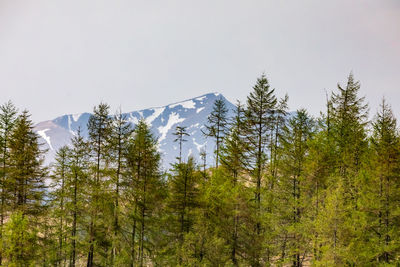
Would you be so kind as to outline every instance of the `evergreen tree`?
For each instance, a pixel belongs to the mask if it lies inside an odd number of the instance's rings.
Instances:
[[[131,179],[130,184],[129,194],[133,203],[129,206],[131,209],[131,230],[131,266],[137,265],[141,266],[148,265],[152,258],[155,245],[153,241],[159,233],[155,231],[161,209],[161,204],[164,197],[163,189],[164,185],[161,174],[159,170],[160,162],[160,155],[157,149],[157,141],[153,136],[148,126],[142,119],[135,127],[134,132],[134,136],[130,144],[127,157],[127,162],[129,170],[129,175]]]
[[[279,100],[276,110],[273,110],[273,125],[271,128],[270,139],[271,137],[270,144],[270,169],[271,179],[269,187],[273,189],[275,183],[277,178],[278,172],[280,145],[281,136],[283,132],[286,125],[286,120],[288,113],[287,111],[288,107],[288,98],[286,94],[285,97]]]
[[[18,116],[10,141],[9,159],[10,163],[9,175],[12,195],[11,199],[13,215],[6,233],[5,243],[7,243],[5,253],[8,254],[8,262],[16,264],[17,267],[21,262],[30,263],[35,257],[34,252],[40,245],[38,242],[37,232],[41,217],[44,211],[43,200],[45,187],[44,180],[46,176],[46,169],[42,167],[43,160],[42,155],[43,151],[39,149],[38,137],[33,130],[33,126],[27,111],[22,111],[24,112]],[[19,233],[26,233],[26,236],[22,235]],[[29,223],[29,231],[26,229]]]
[[[92,188],[92,192],[90,194],[90,200],[89,207],[90,211],[89,234],[89,238],[88,242],[89,248],[87,262],[87,266],[90,267],[94,265],[95,261],[94,256],[95,250],[95,246],[103,247],[106,251],[109,244],[106,234],[107,215],[109,205],[107,203],[110,199],[108,190],[106,191],[108,181],[106,178],[108,161],[109,145],[109,140],[111,132],[111,119],[109,116],[109,105],[102,103],[95,107],[93,114],[89,119],[88,124],[89,142],[89,146],[92,158],[90,187]]]
[[[121,186],[122,176],[126,175],[126,157],[128,146],[129,139],[132,133],[132,129],[131,124],[127,121],[126,116],[119,111],[114,117],[113,119],[111,131],[111,140],[110,140],[112,149],[111,152],[113,156],[113,161],[114,169],[112,177],[112,187],[114,190],[114,208],[113,206],[114,213],[112,247],[112,257],[111,261],[114,262],[115,257],[117,257],[120,250],[121,243],[120,226],[119,220],[120,214],[120,192]]]
[[[67,146],[64,146],[59,149],[56,154],[54,169],[54,173],[52,177],[52,182],[51,186],[53,190],[51,193],[52,197],[53,215],[57,219],[55,223],[55,229],[58,246],[56,254],[57,255],[55,263],[58,266],[66,265],[68,249],[67,251],[67,245],[68,239],[67,232],[69,232],[69,228],[67,218],[68,214],[66,205],[69,197],[67,189],[67,184],[69,176],[69,150]]]
[[[12,209],[22,211],[24,215],[39,215],[42,210],[42,202],[45,186],[44,181],[46,174],[46,169],[42,167],[43,158],[42,156],[43,152],[39,146],[37,134],[33,131],[33,124],[29,118],[30,116],[27,111],[23,111],[21,115],[18,116],[10,142],[10,154],[9,158],[11,167],[10,170],[10,179],[12,184],[14,196],[14,208]]]
[[[359,97],[358,92],[360,88],[359,82],[355,81],[353,75],[350,74],[345,88],[338,84],[338,93],[333,93],[329,110],[330,122],[328,135],[332,138],[335,159],[333,162],[335,168],[328,182],[326,196],[327,202],[323,208],[325,210],[319,214],[319,226],[334,228],[330,231],[324,228],[319,229],[320,233],[318,234],[321,239],[323,248],[327,253],[322,252],[321,259],[322,262],[326,261],[332,264],[356,264],[356,250],[350,250],[353,240],[356,240],[360,230],[362,227],[361,223],[363,219],[358,206],[359,201],[358,199],[361,188],[362,179],[361,178],[362,174],[361,170],[365,161],[367,146],[366,133],[365,129],[367,116],[367,105],[364,104],[364,97]]]
[[[268,137],[273,121],[273,112],[276,108],[277,100],[274,94],[274,89],[270,89],[269,83],[265,75],[262,75],[257,81],[256,85],[253,88],[253,90],[247,98],[247,108],[245,113],[246,121],[244,130],[245,134],[245,139],[247,143],[248,167],[252,181],[255,185],[254,199],[256,214],[255,236],[256,238],[254,246],[257,253],[254,254],[253,260],[254,260],[253,264],[259,267],[261,258],[261,247],[263,242],[261,236],[262,232],[261,221],[261,188],[267,160],[267,151],[269,138]]]
[[[10,166],[9,157],[10,141],[13,130],[15,125],[17,110],[13,103],[10,101],[0,106],[0,138],[1,154],[0,187],[1,200],[0,207],[0,241],[2,242],[3,231],[3,227],[6,214],[7,208],[11,203],[6,200],[10,199],[9,180],[9,172]],[[2,247],[0,243],[0,265],[2,265]]]
[[[185,138],[185,136],[189,136],[189,134],[187,132],[186,127],[178,126],[177,125],[175,132],[173,133],[176,137],[177,138],[173,141],[175,142],[179,142],[179,159],[178,157],[179,163],[182,163],[182,147],[183,143],[187,141]]]
[[[113,117],[109,116],[109,108],[105,103],[95,107],[93,116],[89,119],[87,141],[79,132],[73,136],[70,147],[63,147],[56,152],[55,162],[51,164],[50,189],[44,185],[48,170],[42,166],[43,154],[27,110],[18,115],[11,101],[0,107],[0,261],[2,266],[84,266],[153,266],[398,266],[400,257],[400,136],[395,116],[387,102],[383,101],[369,132],[367,106],[359,95],[360,85],[350,73],[346,86],[339,85],[326,104],[326,112],[315,121],[302,109],[289,115],[286,96],[278,101],[265,76],[259,78],[248,98],[246,107],[238,104],[233,118],[226,120],[227,111],[222,99],[217,100],[207,123],[205,134],[216,139],[216,168],[208,169],[204,149],[200,155],[201,162],[198,166],[194,157],[183,160],[183,145],[188,135],[185,127],[176,127],[175,142],[179,142],[179,158],[167,173],[161,172],[161,156],[158,150],[158,142],[143,119],[132,129],[127,119],[120,112]]]
[[[89,168],[89,163],[88,146],[81,134],[80,128],[77,133],[71,140],[71,147],[69,157],[69,170],[70,176],[67,183],[69,204],[67,206],[71,219],[70,245],[69,266],[76,267],[77,257],[79,253],[78,247],[82,242],[80,235],[78,235],[78,226],[83,227],[83,218],[86,214],[85,203],[87,200],[87,195],[92,191],[88,188]]]
[[[209,123],[205,126],[206,130],[202,133],[207,137],[215,138],[216,142],[216,148],[215,152],[216,158],[216,168],[218,169],[219,160],[219,156],[220,146],[227,131],[228,124],[228,120],[227,116],[228,110],[224,101],[221,97],[214,101],[213,109],[208,117],[207,122]]]
[[[38,256],[37,254],[37,234],[36,230],[29,225],[30,223],[28,218],[21,209],[12,214],[9,220],[5,226],[5,231],[4,235],[5,239],[5,246],[4,253],[6,258],[7,258],[6,262],[7,266],[13,267],[26,266],[35,266],[36,260]],[[43,257],[45,255],[40,255]]]
[[[373,173],[370,181],[366,181],[366,184],[370,183],[371,185],[363,195],[367,201],[365,207],[368,213],[370,219],[365,230],[373,229],[369,240],[374,240],[375,247],[369,246],[367,241],[364,247],[368,247],[373,251],[369,260],[373,261],[375,255],[379,262],[389,264],[396,260],[400,252],[399,236],[394,233],[399,233],[400,229],[400,224],[399,208],[398,204],[400,200],[400,175],[400,138],[398,132],[396,120],[389,105],[388,105],[384,99],[373,123],[372,148],[373,151],[371,161]]]
[[[280,138],[283,145],[282,160],[280,168],[281,175],[279,179],[277,197],[280,204],[278,210],[280,215],[279,221],[282,244],[280,245],[281,253],[281,261],[288,262],[292,261],[292,266],[302,266],[306,256],[310,253],[307,232],[307,225],[309,222],[305,214],[309,205],[309,200],[306,189],[306,174],[305,165],[308,152],[308,144],[313,135],[314,127],[314,123],[307,113],[305,109],[301,109],[288,121],[288,125],[284,128],[283,133]]]
[[[350,74],[345,89],[338,83],[338,93],[333,93],[332,98],[332,105],[331,124],[333,127],[333,134],[335,142],[337,146],[337,166],[339,169],[339,174],[344,181],[345,188],[349,189],[348,196],[355,202],[355,182],[353,179],[360,168],[362,163],[362,157],[367,145],[365,128],[368,115],[367,111],[368,107],[367,105],[363,103],[366,98],[357,96],[360,88],[360,83],[354,80],[353,74]]]
[[[187,163],[178,163],[173,165],[172,173],[169,177],[169,194],[167,200],[167,208],[169,215],[169,232],[171,236],[169,244],[170,248],[177,257],[175,262],[172,264],[183,264],[182,259],[181,251],[184,241],[185,235],[191,231],[195,220],[194,215],[195,209],[198,205],[198,189],[200,178],[199,173],[196,169],[195,163],[193,158],[190,156]]]
[[[242,106],[238,103],[237,107],[230,131],[224,140],[224,142],[221,148],[221,154],[220,159],[221,165],[225,171],[225,176],[229,177],[230,182],[227,186],[233,194],[232,202],[234,205],[232,213],[233,213],[232,219],[233,223],[232,231],[230,240],[228,242],[231,248],[231,258],[232,264],[238,266],[239,234],[240,223],[239,218],[239,193],[243,182],[240,176],[242,175],[246,167],[246,145],[241,134],[241,131],[243,127],[244,115],[243,116],[244,111]]]

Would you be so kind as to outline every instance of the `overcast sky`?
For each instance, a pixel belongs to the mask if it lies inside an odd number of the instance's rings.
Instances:
[[[303,106],[316,116],[324,108],[325,92],[335,89],[337,82],[344,82],[351,70],[361,83],[361,94],[366,95],[373,115],[383,94],[392,105],[396,115],[400,118],[400,0],[368,0],[302,1],[296,0],[274,1],[228,0],[175,1],[163,0],[125,1],[111,0],[71,0],[65,1],[43,0],[0,0],[0,103],[10,99],[20,108],[27,108],[32,114],[35,122],[54,118],[59,115],[89,111],[101,101],[109,102],[114,112],[120,105],[125,112],[167,104],[201,95],[210,92],[220,92],[231,101],[244,100],[258,77],[265,72],[278,95],[289,94],[291,111]]]

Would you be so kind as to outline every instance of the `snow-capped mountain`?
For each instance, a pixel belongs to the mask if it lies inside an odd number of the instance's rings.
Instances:
[[[205,126],[208,117],[212,110],[215,100],[220,98],[225,101],[226,105],[231,115],[235,106],[219,93],[211,93],[202,96],[176,103],[161,107],[147,109],[125,113],[128,120],[134,125],[142,118],[150,125],[153,133],[158,139],[159,145],[159,149],[163,157],[163,165],[165,169],[169,168],[171,163],[176,161],[176,157],[179,156],[178,144],[174,142],[175,136],[172,134],[177,126],[182,126],[187,127],[187,131],[190,135],[187,140],[183,145],[182,157],[186,157],[192,155],[198,159],[201,149],[205,149],[207,153],[207,162],[210,163],[214,161],[214,155],[213,153],[215,145],[214,140],[205,138],[201,131]],[[44,148],[48,149],[46,157],[46,163],[49,164],[54,160],[55,153],[60,147],[70,144],[71,138],[76,134],[79,127],[83,136],[87,137],[87,123],[91,114],[89,113],[81,113],[83,114],[65,115],[57,118],[53,120],[41,122],[35,126],[35,130],[39,135]]]

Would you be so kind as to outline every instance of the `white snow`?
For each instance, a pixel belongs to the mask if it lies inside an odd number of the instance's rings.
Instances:
[[[206,96],[202,96],[197,98],[194,100],[201,101],[206,98]]]
[[[179,117],[179,114],[172,112],[169,117],[167,124],[164,126],[162,126],[158,127],[158,130],[161,135],[160,139],[159,137],[159,142],[160,142],[165,139],[168,132],[174,125],[181,122],[185,120],[185,119]]]
[[[193,100],[189,100],[184,102],[183,102],[170,105],[169,104],[169,108],[173,108],[180,105],[184,108],[188,109],[192,109],[195,108],[195,102]]]
[[[81,116],[83,114],[81,113],[79,114],[73,114],[72,117],[75,123],[76,122],[77,122]]]
[[[135,125],[138,124],[139,120],[135,117],[131,116],[131,118],[129,118],[129,121],[133,124]]]
[[[48,131],[51,129],[43,129],[45,130],[38,131],[38,133],[48,144],[51,150],[54,150],[51,143],[50,137],[46,135],[46,131]]]
[[[204,144],[198,144],[195,140],[195,138],[192,138],[193,142],[193,143],[196,147],[199,152],[201,151],[201,147],[202,148],[206,145]]]
[[[201,124],[197,123],[192,125],[187,129],[195,128],[199,127],[199,125]]]
[[[205,109],[205,107],[200,107],[202,108],[198,108],[196,111],[196,113],[198,113]]]
[[[151,115],[145,119],[147,124],[151,125],[154,120],[162,114],[162,113],[165,109],[165,107],[161,107],[163,108],[155,108],[153,113],[151,114],[153,115]]]
[[[72,122],[71,121],[71,116],[68,116],[68,128],[70,133],[75,136],[75,132],[73,130],[72,132],[71,126]]]

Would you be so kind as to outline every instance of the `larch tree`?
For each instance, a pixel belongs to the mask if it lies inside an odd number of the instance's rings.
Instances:
[[[9,172],[12,196],[12,212],[15,214],[14,221],[11,221],[8,230],[9,238],[14,238],[18,231],[24,232],[32,243],[28,245],[36,250],[39,246],[37,234],[38,229],[44,209],[43,202],[45,191],[45,180],[47,173],[47,169],[42,166],[43,160],[43,153],[38,142],[38,136],[33,129],[33,124],[27,111],[23,111],[18,117],[10,140],[10,148],[9,152],[10,168]],[[17,259],[34,260],[36,255],[32,254],[28,255],[24,254],[27,248],[20,248],[20,253]],[[18,243],[7,242],[6,249],[13,250],[12,246],[24,246]],[[29,225],[29,229],[25,227],[27,222]],[[7,260],[12,261],[12,257]]]
[[[189,134],[187,132],[187,127],[181,126],[177,126],[174,133],[172,134],[176,136],[176,139],[173,141],[179,143],[179,158],[178,156],[179,163],[182,163],[182,149],[183,143],[187,141],[187,139],[185,139],[185,136],[189,136]]]
[[[120,110],[113,118],[111,130],[111,136],[110,140],[111,148],[111,153],[113,156],[113,166],[112,183],[112,187],[114,191],[113,198],[114,202],[113,213],[113,230],[111,264],[114,264],[115,259],[119,253],[122,240],[121,232],[120,225],[120,197],[121,183],[123,180],[123,177],[121,177],[126,175],[127,168],[126,163],[126,159],[125,155],[127,154],[129,139],[132,134],[132,127],[130,123],[127,119],[125,115],[124,116]]]
[[[334,148],[334,159],[333,163],[335,168],[328,182],[327,200],[324,207],[325,211],[319,214],[319,230],[324,237],[320,236],[322,242],[326,253],[322,253],[322,262],[328,262],[331,264],[356,264],[355,250],[350,250],[351,246],[357,246],[357,244],[352,242],[356,237],[361,228],[362,217],[358,205],[362,171],[368,146],[366,135],[366,130],[368,105],[364,104],[365,98],[358,96],[360,85],[350,73],[345,88],[338,83],[338,90],[332,94],[330,109],[329,135],[333,143],[332,148]]]
[[[141,266],[148,265],[153,256],[154,245],[153,241],[157,234],[155,230],[155,226],[159,218],[162,203],[164,196],[163,190],[164,184],[160,170],[160,155],[157,149],[157,141],[154,137],[145,121],[141,119],[134,129],[133,137],[128,148],[127,163],[128,170],[131,181],[130,195],[133,202],[131,213],[132,222],[131,243],[131,266],[137,265]]]
[[[205,136],[208,137],[215,138],[215,146],[216,144],[215,154],[216,160],[215,165],[218,170],[220,147],[224,137],[227,134],[228,120],[227,114],[228,116],[228,110],[224,101],[221,96],[220,98],[214,101],[213,109],[207,119],[207,123],[205,126],[205,131],[202,131]]]
[[[67,146],[63,146],[56,152],[55,163],[53,167],[54,172],[52,176],[52,181],[50,185],[51,190],[51,201],[52,211],[56,219],[55,224],[55,234],[58,245],[56,252],[56,258],[54,263],[58,266],[65,266],[68,256],[68,238],[69,228],[67,203],[69,195],[67,190],[69,175],[69,149]]]
[[[239,262],[238,258],[239,244],[239,235],[240,223],[239,219],[240,211],[239,209],[240,205],[240,189],[242,186],[243,180],[242,176],[246,168],[246,145],[241,134],[244,120],[244,110],[242,106],[239,102],[236,108],[235,115],[231,123],[230,130],[225,138],[221,148],[221,153],[220,157],[221,167],[225,170],[224,174],[229,177],[230,181],[231,181],[230,188],[233,193],[233,205],[232,228],[231,239],[228,241],[231,248],[231,253],[230,257],[233,265],[238,266]]]
[[[398,204],[400,200],[400,139],[397,127],[397,122],[389,105],[383,100],[373,123],[373,132],[371,140],[373,153],[371,161],[373,173],[370,181],[372,186],[369,187],[369,191],[363,194],[369,201],[365,207],[371,220],[368,223],[367,231],[373,228],[371,240],[376,240],[376,245],[377,251],[372,247],[371,260],[373,260],[373,255],[376,255],[379,263],[391,264],[395,259],[395,255],[400,250],[399,243],[400,238],[394,234],[400,232],[400,217],[398,211],[400,210]]]
[[[304,109],[300,109],[289,120],[280,138],[283,146],[282,157],[282,161],[280,165],[280,174],[278,184],[277,197],[280,204],[278,210],[282,245],[280,243],[281,261],[285,263],[291,262],[293,266],[299,267],[303,265],[304,259],[311,251],[308,245],[307,228],[304,224],[307,222],[304,215],[309,202],[305,188],[306,184],[306,172],[305,167],[309,140],[313,137],[314,127],[314,122]]]
[[[168,192],[169,192],[166,205],[169,221],[168,225],[169,239],[170,241],[168,246],[176,256],[171,264],[183,264],[182,249],[185,237],[193,228],[193,226],[195,219],[195,209],[198,205],[199,184],[201,176],[200,177],[193,158],[190,156],[187,162],[174,164],[171,170],[171,174],[168,179]]]
[[[3,227],[6,215],[9,210],[7,208],[11,204],[8,200],[10,199],[9,181],[9,174],[10,164],[9,159],[10,141],[11,137],[15,124],[17,116],[17,110],[13,103],[10,101],[0,106],[0,135],[1,157],[0,184],[1,203],[0,204],[0,241],[2,244]],[[4,247],[0,245],[0,265],[2,265],[2,247]]]
[[[269,135],[273,120],[273,112],[276,108],[277,102],[276,96],[274,94],[275,89],[271,89],[268,81],[265,75],[262,75],[257,81],[252,91],[247,98],[247,105],[245,113],[246,118],[244,130],[245,134],[245,140],[247,144],[248,162],[248,168],[252,181],[255,185],[254,194],[254,200],[256,212],[255,217],[255,234],[253,264],[256,266],[260,266],[261,262],[261,253],[263,240],[262,236],[261,209],[261,189],[267,161],[268,140],[270,140]]]
[[[69,156],[69,168],[70,176],[67,183],[67,189],[69,202],[68,209],[71,217],[70,242],[69,266],[76,267],[77,259],[80,254],[79,248],[83,242],[82,238],[82,234],[79,234],[78,229],[80,228],[84,228],[83,219],[85,216],[85,211],[87,199],[87,196],[91,191],[87,184],[89,176],[89,155],[88,144],[84,139],[81,132],[79,128],[77,134],[72,138]]]
[[[89,147],[92,157],[90,187],[91,188],[89,208],[90,212],[90,219],[88,231],[89,232],[87,266],[90,267],[94,266],[95,262],[94,254],[96,249],[95,246],[108,246],[108,243],[105,239],[107,212],[109,210],[104,207],[110,207],[105,203],[110,200],[108,191],[104,190],[107,186],[108,181],[106,179],[109,148],[109,142],[111,131],[111,119],[109,115],[109,106],[103,102],[93,109],[93,114],[89,119],[88,123],[89,143]]]

